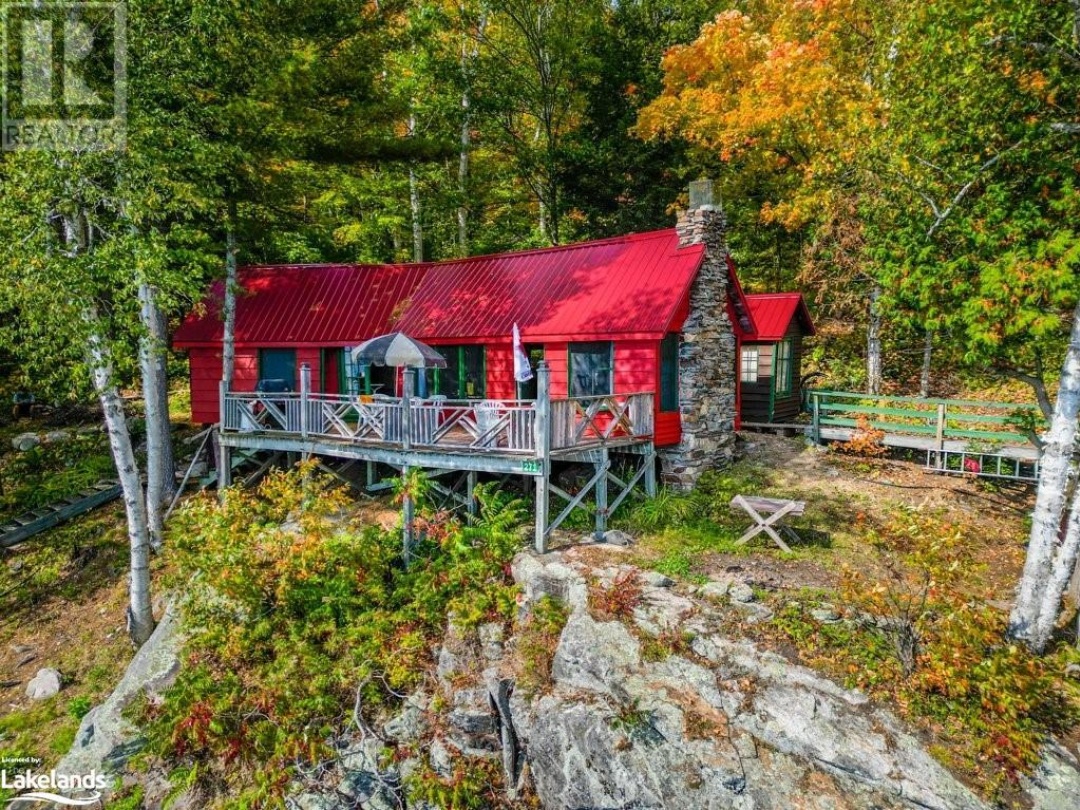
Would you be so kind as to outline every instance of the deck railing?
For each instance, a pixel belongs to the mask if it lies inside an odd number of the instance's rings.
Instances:
[[[356,443],[391,445],[405,449],[512,454],[535,458],[543,457],[546,434],[551,438],[545,446],[554,452],[647,440],[653,435],[653,396],[650,392],[551,400],[544,402],[517,400],[463,400],[375,397],[358,395],[309,393],[309,372],[302,370],[301,392],[221,392],[222,428],[226,432],[283,434]]]
[[[653,395],[649,393],[633,393],[551,400],[551,446],[553,450],[596,444],[610,443],[615,440],[647,437],[653,435]]]

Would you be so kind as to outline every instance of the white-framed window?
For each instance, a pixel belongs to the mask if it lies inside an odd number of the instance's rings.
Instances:
[[[756,383],[758,381],[759,363],[759,350],[757,346],[743,346],[741,352],[741,380],[744,382]]]
[[[775,391],[777,395],[783,395],[790,394],[792,389],[792,342],[789,338],[781,341],[776,346],[774,359]]]

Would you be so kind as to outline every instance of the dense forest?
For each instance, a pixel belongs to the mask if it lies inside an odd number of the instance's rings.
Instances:
[[[148,543],[160,542],[162,496],[173,486],[167,457],[167,326],[198,303],[208,282],[247,262],[420,261],[559,243],[669,226],[689,180],[710,176],[717,183],[741,277],[752,291],[799,289],[807,295],[821,327],[814,358],[835,386],[928,391],[934,368],[1024,383],[1050,419],[1061,378],[1056,426],[1049,440],[1056,466],[1035,522],[1050,545],[1063,515],[1080,392],[1080,328],[1074,354],[1066,353],[1077,294],[1080,130],[1080,0],[942,0],[926,3],[891,0],[575,0],[132,0],[126,4],[126,138],[122,149],[7,150],[0,161],[0,327],[11,384],[52,399],[98,394],[125,494],[134,572],[146,572]],[[148,477],[143,493],[119,391],[139,381],[146,404]],[[93,91],[112,76],[111,56],[82,77]],[[133,594],[133,615],[149,616],[148,594]],[[152,621],[132,633],[145,639]]]
[[[1074,2],[944,0],[933,4],[852,0],[634,0],[627,2],[536,0],[228,2],[137,0],[128,4],[127,149],[121,152],[6,153],[1,167],[7,344],[34,387],[62,394],[87,388],[87,378],[69,373],[84,362],[87,305],[94,302],[105,333],[123,342],[138,331],[139,278],[153,286],[163,309],[174,317],[185,311],[231,258],[243,262],[419,261],[558,243],[669,226],[689,180],[706,175],[717,181],[741,275],[750,290],[802,289],[825,329],[816,357],[837,385],[916,389],[927,356],[935,369],[967,368],[1052,387],[1078,286],[1075,281],[1080,7]],[[60,223],[71,206],[93,212],[82,227],[94,243],[84,262],[48,247],[68,238],[38,224]]]

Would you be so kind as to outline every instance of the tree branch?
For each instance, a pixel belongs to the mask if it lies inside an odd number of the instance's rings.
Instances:
[[[978,168],[973,176],[956,194],[951,201],[937,216],[927,233],[927,239],[932,238],[937,229],[942,225],[964,198],[982,175],[996,164],[1006,155],[1020,146],[1024,141],[1018,141],[1011,146],[987,160]]]

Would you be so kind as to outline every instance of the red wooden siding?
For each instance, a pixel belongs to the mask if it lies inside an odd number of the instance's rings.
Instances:
[[[514,378],[512,344],[508,342],[504,344],[488,345],[485,352],[486,382],[486,396],[491,399],[504,399],[508,400],[517,398],[516,384]]]

